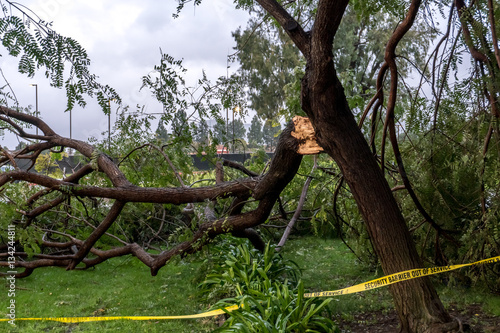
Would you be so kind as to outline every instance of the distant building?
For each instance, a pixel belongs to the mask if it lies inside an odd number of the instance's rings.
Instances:
[[[228,148],[226,146],[222,145],[218,145],[217,148],[217,153],[218,155],[223,154],[228,154],[229,152]]]

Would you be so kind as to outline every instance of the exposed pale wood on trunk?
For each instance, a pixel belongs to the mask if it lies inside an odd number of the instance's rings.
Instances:
[[[313,155],[318,153],[323,152],[323,148],[318,145],[315,134],[313,126],[308,118],[299,116],[294,116],[293,120],[295,127],[294,131],[290,134],[294,137],[299,141],[298,153],[302,155]]]

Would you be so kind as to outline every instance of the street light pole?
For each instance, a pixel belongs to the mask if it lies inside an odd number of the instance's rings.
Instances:
[[[39,114],[38,105],[38,88],[37,84],[32,84],[30,85],[35,87],[36,101],[35,111],[35,115],[38,119]],[[36,126],[36,134],[38,137],[38,126]]]
[[[108,150],[110,150],[110,128],[111,112],[111,99],[109,99],[108,102],[109,106],[108,121]]]
[[[72,139],[72,111],[71,108],[69,112],[70,114],[70,127],[69,125],[70,133],[70,139]]]
[[[224,146],[227,144],[228,140],[229,129],[228,118],[228,108],[226,108],[226,132],[223,138],[224,144]],[[225,147],[223,147],[223,152],[225,148]]]
[[[235,151],[234,148],[234,126],[235,128],[234,119],[234,115],[235,109],[233,109],[232,116],[232,151],[233,155]]]
[[[234,154],[235,138],[234,134],[235,130],[234,113],[240,111],[240,107],[239,106],[235,106],[237,107],[233,108],[233,117],[232,124],[232,151]]]

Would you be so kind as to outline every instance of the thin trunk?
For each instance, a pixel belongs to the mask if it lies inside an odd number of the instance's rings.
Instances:
[[[276,248],[276,251],[280,251],[285,244],[293,227],[300,216],[305,202],[307,193],[312,179],[312,175],[317,166],[315,157],[313,169],[312,168],[311,173],[307,178],[302,190],[298,204],[295,212],[292,218],[289,222]]]

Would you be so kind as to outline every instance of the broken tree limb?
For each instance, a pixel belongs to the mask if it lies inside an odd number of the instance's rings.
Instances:
[[[28,159],[34,163],[42,150],[63,146],[70,147],[90,159],[81,170],[62,180],[22,170],[13,170],[0,173],[0,188],[12,182],[18,181],[36,184],[45,188],[29,198],[31,215],[38,216],[51,209],[55,209],[69,197],[116,200],[105,216],[86,239],[81,240],[57,230],[45,230],[46,233],[55,233],[70,239],[61,250],[55,242],[43,242],[40,247],[47,250],[56,249],[56,252],[44,253],[35,253],[32,260],[16,262],[16,267],[24,267],[24,271],[17,274],[16,277],[26,277],[39,267],[56,266],[76,269],[92,267],[113,257],[132,254],[150,268],[154,276],[174,255],[185,255],[196,252],[218,235],[232,232],[235,236],[248,238],[258,247],[262,247],[262,240],[253,228],[266,222],[281,192],[294,177],[301,163],[302,155],[297,153],[299,145],[298,140],[290,134],[296,129],[291,121],[280,136],[275,154],[265,174],[257,175],[241,168],[249,177],[229,182],[220,182],[213,186],[193,188],[184,186],[176,187],[142,187],[132,184],[114,161],[105,154],[99,152],[88,143],[59,136],[47,126],[44,136],[38,137],[39,143],[31,144],[19,151],[13,153],[16,158]],[[143,247],[133,243],[103,251],[95,247],[97,242],[115,222],[127,203],[140,202],[172,204],[179,205],[189,203],[210,201],[230,197],[235,198],[226,216],[207,220],[199,225],[191,240],[180,244],[157,255],[147,253]],[[0,116],[6,119],[36,123],[37,119],[3,107]],[[83,182],[84,178],[94,172],[103,172],[110,181],[108,186],[95,186]],[[243,212],[242,207],[251,199],[258,201],[258,206],[251,211]],[[41,197],[57,191],[61,194],[46,202],[39,201]],[[33,227],[40,230],[36,219],[33,219]],[[0,156],[0,162],[10,159],[5,156]],[[0,267],[7,263],[0,260]],[[18,131],[22,138],[25,133]],[[84,267],[78,266],[80,262]]]
[[[297,207],[295,212],[292,218],[289,222],[275,250],[279,252],[286,242],[293,227],[295,223],[299,218],[303,208],[309,187],[313,177],[312,176],[314,172],[317,167],[316,157],[315,155],[314,164],[310,174],[307,178],[303,187]]]

